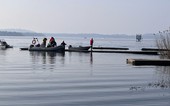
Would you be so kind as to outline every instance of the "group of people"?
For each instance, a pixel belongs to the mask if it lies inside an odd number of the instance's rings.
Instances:
[[[57,44],[54,38],[55,37],[51,37],[47,46],[48,47],[53,47],[57,46]],[[41,46],[42,47],[46,47],[46,44],[47,38],[44,38],[42,43]]]
[[[43,42],[40,44],[37,38],[33,38],[32,43],[30,47],[46,47],[47,39],[48,38],[43,38]],[[53,47],[57,46],[57,44],[54,38],[55,37],[51,37],[47,46],[48,47]],[[92,50],[94,41],[92,37],[90,40],[91,51]],[[64,46],[67,44],[64,42],[64,41],[60,44]],[[38,43],[38,44],[37,45],[37,43]]]
[[[55,37],[51,37],[48,44],[47,43],[47,38],[43,38],[43,40],[41,44],[39,42],[37,38],[33,38],[32,43],[31,47],[32,46],[33,48],[34,46],[39,47],[46,47],[46,43],[47,45],[47,47],[53,47],[57,46],[57,44],[54,38]],[[65,45],[64,41],[60,44],[63,44],[64,42],[64,46]],[[38,44],[37,45],[37,43],[38,43]]]

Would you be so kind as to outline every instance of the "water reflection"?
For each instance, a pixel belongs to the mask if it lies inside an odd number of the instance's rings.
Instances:
[[[84,61],[82,60],[88,60],[89,61],[90,60],[90,62],[88,62],[92,64],[93,62],[93,57],[91,52],[69,52],[69,60],[71,63],[74,59],[74,61],[77,60],[81,63],[82,62]],[[88,58],[90,57],[90,59]]]
[[[93,53],[89,52],[68,52],[69,57],[68,55],[69,64],[72,64],[74,66],[75,65],[78,67],[76,68],[81,68],[82,69],[83,67],[84,70],[88,70],[90,73],[91,76],[93,73]]]
[[[91,67],[90,71],[90,75],[93,76],[93,54],[94,53],[90,52],[90,62],[91,66],[89,67]]]
[[[156,67],[156,73],[157,81],[149,84],[149,86],[156,87],[166,88],[170,88],[170,66],[160,66]]]
[[[1,55],[5,56],[6,54],[6,50],[0,50],[0,55]]]
[[[57,56],[62,58],[63,59],[59,59],[62,61],[60,62],[64,64],[65,58],[64,60],[65,53],[61,53],[51,52],[30,52],[30,55],[32,59],[32,63],[35,64],[39,63],[44,64],[56,64],[57,59],[56,58]]]
[[[90,52],[90,60],[91,66],[93,63],[93,54],[94,53]]]
[[[149,87],[150,88],[154,88],[169,89],[170,87],[170,66],[157,66],[156,68],[156,72],[155,72],[153,77],[153,81],[149,83],[146,84],[148,85],[142,86],[130,86],[129,90],[134,91],[139,91],[144,90]]]

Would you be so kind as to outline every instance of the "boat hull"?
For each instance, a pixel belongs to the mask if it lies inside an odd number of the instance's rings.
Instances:
[[[40,51],[53,52],[65,52],[65,46],[57,46],[55,47],[47,47],[49,48],[45,47],[31,47],[27,49],[30,51]]]
[[[90,48],[90,46],[80,46],[78,47],[69,47],[68,49],[71,51],[88,51]]]

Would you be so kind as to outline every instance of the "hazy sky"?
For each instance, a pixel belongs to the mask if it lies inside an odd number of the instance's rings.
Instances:
[[[30,30],[37,32],[68,33],[90,33],[111,34],[123,34],[150,33],[154,33],[160,31],[158,30],[163,30],[170,27],[170,0],[0,0],[0,29],[12,29],[10,28],[18,29],[18,28]]]

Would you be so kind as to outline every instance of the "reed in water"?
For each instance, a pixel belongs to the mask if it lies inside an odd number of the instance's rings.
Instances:
[[[160,32],[159,31],[158,36],[156,36],[156,44],[158,48],[158,49],[163,49],[163,51],[161,50],[160,53],[162,58],[166,58],[170,59],[170,29],[168,30],[164,30],[166,31]]]

